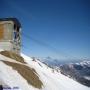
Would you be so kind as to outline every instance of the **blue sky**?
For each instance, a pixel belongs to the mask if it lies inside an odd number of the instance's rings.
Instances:
[[[26,38],[24,37],[26,36],[22,35],[22,45],[23,43],[24,47],[22,47],[22,52],[26,53],[28,55],[32,56],[43,57],[50,56],[56,58],[79,58],[90,58],[90,1],[88,0],[0,0],[0,18],[9,17],[15,17],[19,19],[22,25],[22,32],[31,37],[42,42],[47,44],[52,47],[56,49],[56,51],[51,48],[46,46],[46,47],[36,42],[31,39],[30,40]]]

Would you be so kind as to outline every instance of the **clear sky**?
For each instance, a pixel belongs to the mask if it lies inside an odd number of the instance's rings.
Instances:
[[[51,56],[57,58],[68,58],[72,57],[81,58],[90,58],[90,0],[0,0],[0,18],[7,17],[15,17],[19,19],[22,25],[22,32],[31,37],[35,39],[35,40],[31,39],[27,39],[23,34],[22,37],[22,43],[24,46],[23,48],[22,46],[22,51],[27,54],[31,56],[37,56],[42,57]],[[49,44],[45,46],[40,44],[39,43],[39,41],[44,43]],[[55,48],[57,50],[55,51],[51,49],[53,48],[48,47],[48,45]]]

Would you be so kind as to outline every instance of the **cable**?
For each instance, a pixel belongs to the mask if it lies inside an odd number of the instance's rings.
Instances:
[[[72,58],[77,59],[77,57],[72,56],[65,53],[61,51],[61,52],[54,47],[50,45],[45,42],[43,42],[34,38],[30,36],[25,34],[26,33],[22,33],[23,36],[29,40],[32,40],[33,41],[39,45],[40,45],[50,50],[51,51],[52,51],[58,55],[58,56],[62,56],[60,55],[64,56],[64,57],[69,59]],[[70,57],[71,58],[69,58],[69,57]]]

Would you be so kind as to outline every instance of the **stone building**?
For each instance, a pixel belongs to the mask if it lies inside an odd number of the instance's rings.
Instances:
[[[21,46],[21,25],[19,21],[15,18],[4,18],[0,19],[0,47],[1,49],[10,51],[14,52],[18,54],[20,54]]]

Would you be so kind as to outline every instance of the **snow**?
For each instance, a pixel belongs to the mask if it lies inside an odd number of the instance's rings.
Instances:
[[[52,69],[51,68],[47,68],[47,66],[42,63],[41,62],[37,60],[38,61],[33,63],[33,61],[31,61],[32,59],[29,57],[26,57],[26,56],[22,54],[23,57],[27,59],[29,59],[30,58],[31,60],[26,60],[27,63],[34,68],[35,68],[35,69],[38,73],[40,75],[40,79],[43,81],[44,85],[44,89],[42,90],[90,90],[90,88],[87,87],[82,85],[75,81],[63,75],[62,74],[55,71],[56,72],[52,73]],[[44,67],[39,66],[38,62],[43,66]]]
[[[90,76],[85,76],[84,78],[88,80],[90,80]]]
[[[18,89],[16,90],[90,90],[90,88],[80,84],[77,82],[65,76],[60,73],[56,72],[56,71],[55,69],[53,73],[52,68],[50,68],[46,65],[39,61],[38,60],[34,61],[33,60],[32,58],[27,56],[23,54],[20,55],[25,59],[25,61],[29,67],[34,68],[38,74],[39,77],[43,84],[43,88],[41,89],[34,88],[33,86],[29,85],[25,79],[15,70],[11,69],[13,68],[5,64],[1,61],[0,62],[0,81],[2,80],[5,84],[13,88],[14,87],[18,87]],[[11,62],[16,62],[15,60],[8,58],[2,55],[0,55],[0,60],[7,60]]]
[[[0,79],[2,79],[9,87],[14,88],[14,87],[18,87],[18,89],[17,90],[30,90],[31,89],[31,90],[39,90],[33,87],[26,82],[26,80],[15,70],[12,69],[13,68],[7,65],[4,64],[3,62],[0,62]],[[13,90],[13,89],[10,89],[10,90]],[[5,90],[5,89],[4,89]],[[7,89],[6,89],[7,90]],[[16,90],[16,89],[15,90]]]

